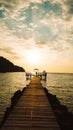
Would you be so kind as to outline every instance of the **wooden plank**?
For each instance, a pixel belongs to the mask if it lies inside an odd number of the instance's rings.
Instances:
[[[30,84],[28,86],[23,93],[18,102],[11,113],[10,114],[8,118],[3,125],[1,129],[2,130],[24,130],[22,129],[27,130],[60,130],[60,129],[55,117],[50,104],[47,97],[46,93],[43,88],[41,83],[38,77],[34,76],[31,80]]]

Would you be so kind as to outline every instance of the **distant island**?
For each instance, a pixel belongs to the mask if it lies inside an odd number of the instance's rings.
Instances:
[[[15,65],[7,59],[1,56],[0,57],[0,73],[5,72],[25,72],[25,70],[23,68],[16,65]]]

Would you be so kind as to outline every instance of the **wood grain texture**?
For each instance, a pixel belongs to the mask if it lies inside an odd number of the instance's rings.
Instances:
[[[0,129],[3,130],[60,130],[59,126],[56,120],[55,116],[53,112],[50,104],[48,100],[48,98],[45,91],[44,92],[44,88],[43,88],[41,83],[38,77],[34,76],[31,80],[30,84],[28,86],[24,91],[22,94],[22,95],[16,105],[3,125],[4,126]]]

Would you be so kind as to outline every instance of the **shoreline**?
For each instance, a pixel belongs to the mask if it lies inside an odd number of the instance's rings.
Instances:
[[[52,109],[54,113],[58,123],[59,123],[59,125],[61,129],[62,130],[73,130],[73,116],[72,112],[69,112],[67,107],[66,106],[61,104],[59,100],[56,96],[57,95],[54,95],[48,92],[48,89],[44,87],[44,90],[52,107]],[[16,91],[11,99],[11,103],[10,107],[7,108],[4,115],[3,120],[2,120],[0,128],[1,128],[4,123],[13,109],[14,109],[15,106],[22,94],[24,92],[28,85],[24,88],[23,89],[21,92],[20,90]]]

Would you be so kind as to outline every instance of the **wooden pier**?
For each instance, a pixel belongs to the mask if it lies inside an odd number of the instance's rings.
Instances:
[[[37,72],[34,74],[32,73],[27,73],[26,71],[26,78],[27,80],[31,79],[34,75],[38,76],[40,79],[41,80],[42,80],[46,81],[47,75],[48,74],[44,71],[42,72]]]
[[[21,96],[14,108],[12,112],[10,114],[7,119],[4,123],[1,129],[2,130],[60,130],[59,126],[56,119],[51,107],[50,102],[49,104],[48,98],[44,89],[42,86],[42,85],[39,78],[36,76],[34,76],[31,80],[30,84],[28,86],[24,91]]]

